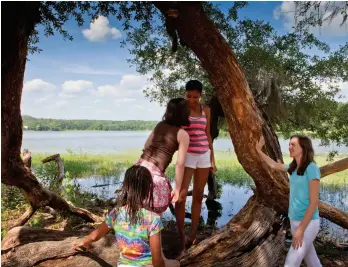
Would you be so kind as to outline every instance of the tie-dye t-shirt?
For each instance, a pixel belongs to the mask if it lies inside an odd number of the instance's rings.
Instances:
[[[126,209],[122,207],[118,209],[114,208],[106,215],[106,223],[108,227],[114,229],[120,252],[120,264],[123,264],[137,266],[152,266],[152,259],[149,241],[150,236],[157,234],[163,229],[163,226],[159,215],[143,208],[139,210],[140,222],[135,225],[130,225],[130,223],[126,221]]]

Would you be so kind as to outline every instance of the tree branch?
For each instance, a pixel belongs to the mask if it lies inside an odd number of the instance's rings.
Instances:
[[[58,184],[60,185],[65,175],[64,170],[64,165],[62,159],[60,158],[60,154],[54,154],[56,155],[49,156],[42,160],[42,163],[48,163],[46,162],[56,161],[56,162],[58,166]]]
[[[347,169],[348,169],[348,157],[342,159],[326,165],[320,167],[321,177],[322,178],[331,174],[343,171]]]
[[[34,214],[35,213],[37,209],[31,206],[30,207],[11,227],[12,228],[19,226],[21,226],[25,225]]]
[[[319,212],[320,216],[325,218],[334,223],[346,229],[348,229],[348,213],[341,210],[335,207],[320,201],[319,206]]]

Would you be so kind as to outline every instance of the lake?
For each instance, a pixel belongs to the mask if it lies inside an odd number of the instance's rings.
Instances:
[[[58,132],[46,132],[24,131],[23,136],[22,150],[24,149],[28,149],[34,153],[47,153],[51,154],[62,153],[66,153],[68,148],[75,152],[81,152],[94,154],[113,153],[120,153],[129,150],[141,150],[143,147],[150,132],[142,132],[120,131],[116,132],[110,131],[105,132],[91,131],[80,131]],[[340,147],[334,146],[326,147],[320,146],[320,140],[313,140],[313,145],[316,153],[324,153],[334,149],[341,153],[348,153],[348,149],[345,145]],[[214,149],[219,150],[233,150],[232,142],[230,138],[219,138],[214,141]],[[281,139],[279,141],[282,152],[288,152],[288,144],[289,140]]]
[[[22,149],[26,148],[33,152],[34,156],[38,153],[45,153],[52,154],[59,153],[64,154],[69,149],[77,153],[81,152],[90,154],[123,153],[129,151],[136,150],[140,153],[150,132],[102,132],[90,131],[56,132],[36,132],[24,131]],[[246,181],[245,184],[220,183],[222,187],[221,196],[213,203],[203,203],[202,208],[202,217],[204,224],[213,225],[217,227],[222,227],[241,209],[248,199],[253,193],[250,187],[250,182]],[[82,179],[76,179],[74,182],[80,184],[82,190],[94,193],[100,198],[111,198],[123,179],[123,172],[117,176],[109,177],[86,177]],[[342,187],[333,189],[321,185],[320,199],[329,203],[345,211],[348,211],[348,185],[343,185]],[[323,219],[321,223],[321,235],[325,237],[328,236],[338,241],[348,242],[348,231],[336,226],[328,221]],[[348,153],[348,148],[343,146],[339,147],[322,147],[319,140],[313,140],[314,149],[318,153],[323,153],[328,152],[333,149],[337,150],[341,153]],[[234,146],[229,138],[219,138],[214,143],[215,150],[232,151]],[[279,139],[282,151],[286,153],[288,150],[288,140]],[[163,217],[168,220],[175,219],[168,208]],[[190,213],[191,201],[190,196],[186,204],[186,211]],[[220,207],[217,210],[210,207],[215,205]],[[204,192],[207,194],[207,185]]]
[[[203,201],[201,216],[203,225],[213,226],[219,228],[223,226],[244,206],[247,201],[253,194],[250,183],[246,182],[245,184],[219,183],[222,185],[221,196],[215,201],[206,201],[206,197]],[[75,182],[80,185],[82,190],[85,191],[96,194],[100,199],[109,199],[114,197],[115,190],[119,188],[124,175],[122,172],[119,177],[91,177],[84,179],[76,179]],[[348,196],[347,194],[348,188],[347,184],[337,190],[333,190],[322,186],[320,193],[320,199],[337,207],[344,211],[348,212]],[[336,225],[325,219],[321,219],[321,229],[319,235],[323,238],[327,238],[339,242],[348,242],[348,231]],[[169,207],[163,216],[165,220],[176,220]],[[192,197],[188,196],[186,203],[186,212],[190,213],[191,209]],[[206,185],[204,194],[208,195],[208,189]],[[189,223],[191,219],[184,219]],[[174,183],[171,184],[174,188]],[[189,188],[192,189],[192,184]]]

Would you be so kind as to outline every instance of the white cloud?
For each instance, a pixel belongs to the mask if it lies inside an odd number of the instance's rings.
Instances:
[[[93,85],[93,83],[89,81],[83,80],[68,80],[70,81],[65,81],[62,85],[62,93],[66,95],[71,94],[78,93],[86,89],[90,89]]]
[[[109,76],[118,75],[122,75],[122,73],[118,71],[113,70],[97,69],[92,68],[88,66],[80,65],[75,65],[73,66],[65,67],[62,69],[66,72],[77,74],[99,75],[111,75]]]
[[[91,94],[99,96],[111,96],[121,98],[128,98],[128,102],[130,99],[137,98],[143,95],[142,91],[150,84],[148,80],[148,76],[145,76],[129,74],[123,76],[118,84],[112,85],[106,85],[100,86],[95,90],[88,90]]]
[[[70,93],[60,92],[58,95],[59,97],[67,99],[74,98],[77,96],[75,95]]]
[[[35,100],[35,103],[40,104],[48,104],[53,97],[53,95],[46,95],[48,96],[41,97]]]
[[[115,105],[116,104],[125,103],[131,103],[136,101],[138,99],[132,98],[124,98],[122,99],[118,99],[114,100]]]
[[[121,38],[122,34],[121,33],[117,28],[113,27],[109,27],[109,22],[107,18],[103,16],[100,16],[92,22],[90,24],[90,29],[86,29],[82,31],[83,35],[90,41],[92,42],[96,42],[105,41],[108,36],[111,36],[112,39],[116,39]]]
[[[65,100],[60,100],[55,103],[55,104],[57,107],[61,107],[66,105],[68,102]]]
[[[316,35],[331,36],[343,36],[348,35],[348,31],[345,25],[341,26],[343,19],[343,14],[339,14],[334,17],[332,21],[328,20],[324,21],[322,26],[312,27],[310,28],[310,32]],[[276,8],[273,13],[275,19],[279,20],[279,19],[283,21],[284,27],[287,30],[291,31],[295,25],[295,11],[296,9],[295,2],[289,1],[283,1],[281,5]],[[324,9],[325,2],[323,1],[320,6],[320,11]],[[329,11],[324,14],[324,18],[327,18],[331,13]],[[298,18],[298,22],[299,21],[304,18]],[[345,4],[345,1],[340,3]]]
[[[55,90],[56,86],[54,84],[44,81],[40,79],[34,79],[30,81],[24,83],[23,89],[24,91],[37,92],[50,91]]]
[[[101,114],[107,114],[111,113],[111,111],[106,109],[100,109],[96,111],[96,113]]]

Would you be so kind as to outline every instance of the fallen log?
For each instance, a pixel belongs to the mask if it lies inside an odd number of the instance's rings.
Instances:
[[[69,232],[27,227],[16,227],[9,231],[3,240],[2,245],[1,257],[2,267],[29,267],[33,266],[50,267],[62,266],[81,267],[98,267],[103,266],[108,267],[117,266],[117,262],[119,257],[119,253],[115,237],[110,233],[94,244],[88,252],[81,252],[73,250],[72,246],[87,233],[83,232]]]

